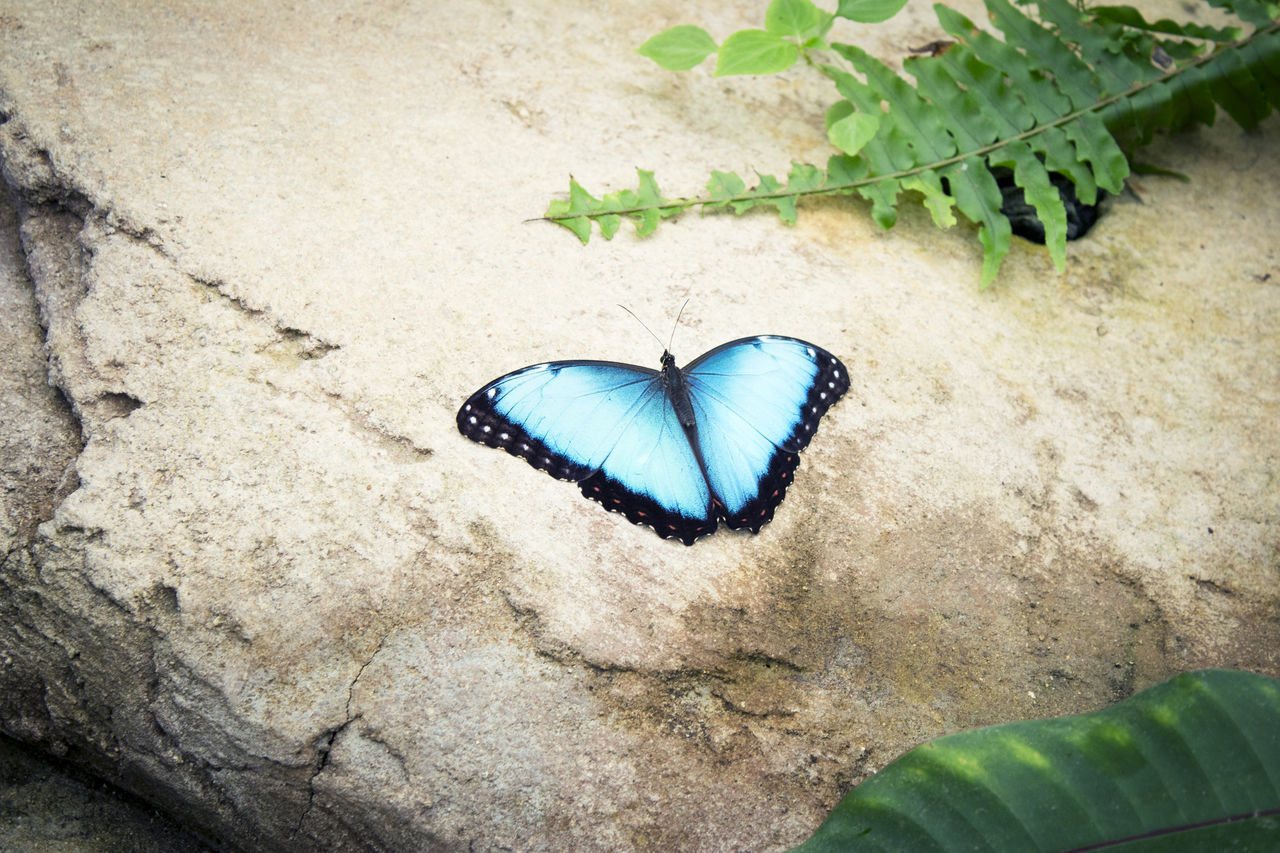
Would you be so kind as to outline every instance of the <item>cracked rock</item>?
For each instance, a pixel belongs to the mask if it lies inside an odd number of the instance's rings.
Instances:
[[[1248,136],[1226,125],[1158,143],[1151,157],[1193,181],[1148,180],[1141,206],[1120,196],[1057,276],[1042,248],[1017,246],[992,290],[976,291],[980,252],[972,229],[934,230],[925,213],[905,205],[897,229],[882,233],[854,202],[814,203],[791,229],[763,217],[687,217],[646,240],[578,241],[531,222],[570,167],[591,187],[622,179],[637,161],[677,186],[700,186],[707,169],[823,160],[821,80],[767,78],[732,85],[621,60],[684,7],[549,3],[422,9],[379,0],[353,8],[237,3],[142,7],[15,0],[0,15],[0,164],[10,203],[0,214],[5,347],[0,355],[0,520],[0,730],[119,784],[231,850],[778,850],[802,841],[849,788],[922,740],[966,727],[1093,710],[1183,670],[1221,665],[1280,675],[1276,580],[1280,260],[1275,243],[1280,170],[1274,122]],[[525,364],[563,357],[658,363],[649,338],[613,305],[623,301],[646,319],[670,316],[693,294],[672,346],[681,360],[743,334],[790,333],[832,349],[851,368],[852,389],[825,418],[775,519],[756,536],[724,530],[691,548],[659,539],[519,461],[464,440],[453,425],[458,404],[489,379]],[[924,3],[859,42],[881,57],[933,20]]]

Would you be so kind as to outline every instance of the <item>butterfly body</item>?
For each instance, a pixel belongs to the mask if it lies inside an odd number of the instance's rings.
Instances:
[[[825,350],[792,337],[760,336],[722,344],[680,369],[669,352],[663,352],[660,370],[603,361],[560,361],[529,366],[500,377],[473,394],[458,412],[457,423],[462,434],[478,442],[503,449],[558,478],[577,482],[583,494],[637,523],[651,526],[662,537],[679,539],[687,545],[715,530],[721,519],[731,528],[757,531],[772,518],[822,414],[848,389],[848,375],[840,361]]]

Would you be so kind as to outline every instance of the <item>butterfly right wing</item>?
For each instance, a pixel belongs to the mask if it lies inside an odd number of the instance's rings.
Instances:
[[[678,538],[687,543],[715,529],[710,492],[692,450],[666,396],[657,371],[612,362],[564,361],[534,365],[505,375],[476,392],[459,411],[456,423],[464,436],[492,447],[499,447],[558,478],[577,481],[583,494],[637,523],[651,525],[661,536]]]
[[[822,416],[850,386],[846,369],[834,355],[812,344],[792,338],[767,335],[727,342],[695,359],[684,371],[697,421],[700,448],[710,486],[724,507],[724,518],[730,528],[757,531],[774,516],[799,463],[798,453],[807,446]]]

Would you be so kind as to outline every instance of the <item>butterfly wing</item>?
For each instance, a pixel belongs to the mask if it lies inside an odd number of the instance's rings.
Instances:
[[[679,538],[687,543],[715,528],[710,492],[657,371],[631,365],[593,361],[562,361],[531,366],[505,375],[476,392],[461,408],[456,421],[462,434],[478,442],[503,449],[558,478],[577,481],[584,495],[626,515],[631,522],[651,525],[661,536]]]
[[[707,479],[721,514],[731,528],[757,531],[774,516],[799,461],[798,454],[809,443],[822,416],[850,386],[845,366],[833,354],[806,342],[789,337],[761,336],[737,340],[720,346],[693,360],[684,370],[697,423],[697,440]]]

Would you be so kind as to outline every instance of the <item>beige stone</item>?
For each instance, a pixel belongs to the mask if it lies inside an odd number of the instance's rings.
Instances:
[[[696,15],[720,36],[758,22],[759,11],[692,10],[682,4],[128,4],[7,1],[0,18],[0,149],[21,220],[22,253],[8,247],[2,269],[26,317],[6,331],[3,730],[75,757],[226,842],[251,849],[777,849],[803,840],[849,787],[922,740],[967,727],[1095,709],[1185,669],[1223,665],[1280,675],[1277,580],[1280,161],[1274,117],[1258,134],[1220,125],[1160,142],[1147,156],[1193,180],[1140,179],[1055,274],[1045,249],[1018,242],[994,288],[977,291],[980,249],[970,226],[939,232],[909,204],[894,231],[880,232],[861,201],[812,202],[792,229],[767,216],[684,216],[642,241],[628,232],[586,245],[536,218],[572,174],[595,192],[631,184],[634,166],[653,169],[670,196],[695,192],[711,168],[784,173],[790,158],[822,160],[823,85],[801,69],[761,80],[668,74],[630,52],[646,36]],[[655,342],[614,304],[625,303],[661,334],[687,295],[693,297],[673,344],[682,362],[729,338],[765,332],[799,335],[840,355],[854,386],[824,420],[775,519],[758,536],[722,531],[689,549],[627,522],[518,460],[464,440],[453,425],[458,404],[490,378],[530,362],[581,356],[657,365]],[[861,41],[886,59],[939,36],[925,3]],[[21,269],[26,269],[43,321],[37,328]],[[44,368],[62,397],[33,381]]]

